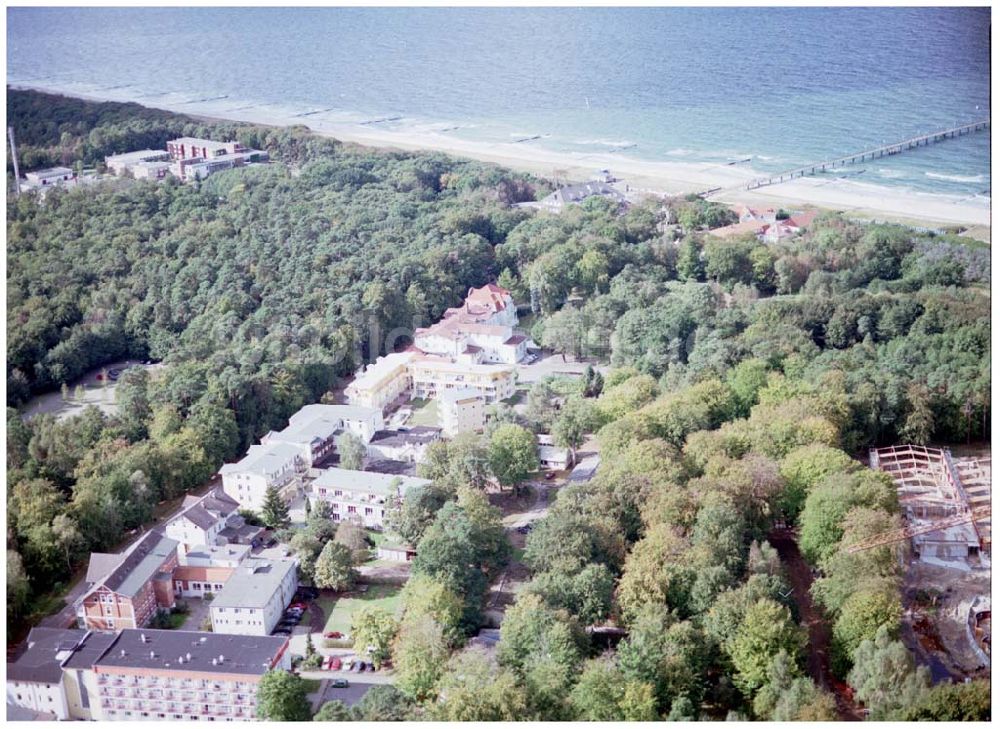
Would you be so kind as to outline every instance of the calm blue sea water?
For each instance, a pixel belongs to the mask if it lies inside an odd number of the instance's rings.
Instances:
[[[774,171],[989,115],[989,62],[990,10],[918,8],[759,9],[536,9],[468,8],[464,9],[12,8],[8,11],[8,81],[187,110],[245,115],[264,110],[294,114],[319,111],[301,120],[355,121],[400,115],[388,128],[420,127],[475,140],[508,142],[523,136],[544,135],[530,144],[571,152],[614,152],[642,159],[723,162],[750,158],[753,169]],[[861,181],[950,194],[990,195],[989,136],[982,133],[862,166]]]

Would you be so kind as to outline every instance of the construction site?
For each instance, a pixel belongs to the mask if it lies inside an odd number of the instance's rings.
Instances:
[[[854,548],[861,549],[902,540],[910,541],[904,584],[904,639],[930,669],[935,681],[956,680],[989,674],[991,650],[991,456],[987,449],[956,456],[947,448],[901,445],[869,451],[870,467],[887,473],[896,484],[904,525],[898,532],[881,535]]]

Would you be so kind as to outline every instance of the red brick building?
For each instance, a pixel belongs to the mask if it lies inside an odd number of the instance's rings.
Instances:
[[[147,624],[159,609],[169,609],[176,605],[172,574],[177,565],[177,541],[150,532],[128,550],[120,554],[92,553],[86,580],[91,587],[76,603],[79,627],[95,630],[113,630],[142,627]]]

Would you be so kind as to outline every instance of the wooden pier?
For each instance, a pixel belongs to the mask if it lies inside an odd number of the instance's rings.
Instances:
[[[815,174],[827,170],[898,154],[908,150],[987,129],[990,125],[990,120],[986,119],[913,137],[897,142],[846,155],[839,158],[813,163],[765,177],[756,178],[740,185],[726,188],[718,188],[701,193],[703,197],[736,190],[753,190],[761,187]]]

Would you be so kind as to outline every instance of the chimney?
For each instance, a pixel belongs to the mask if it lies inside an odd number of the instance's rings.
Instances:
[[[218,660],[220,664],[224,662],[224,655],[220,654],[218,658]]]
[[[212,661],[213,666],[216,666],[218,663],[217,659],[215,658],[213,658]]]
[[[191,661],[192,657],[189,651],[186,655],[186,659],[189,663]]]
[[[140,633],[140,638],[141,642],[146,643],[147,641],[147,637],[144,633]]]
[[[155,657],[155,652],[151,650],[149,654],[150,659],[154,659]]]
[[[120,655],[121,657],[125,657],[126,653],[125,649],[124,648],[120,650]]]
[[[181,655],[178,659],[178,664],[181,665],[184,663],[184,657],[182,656]]]

